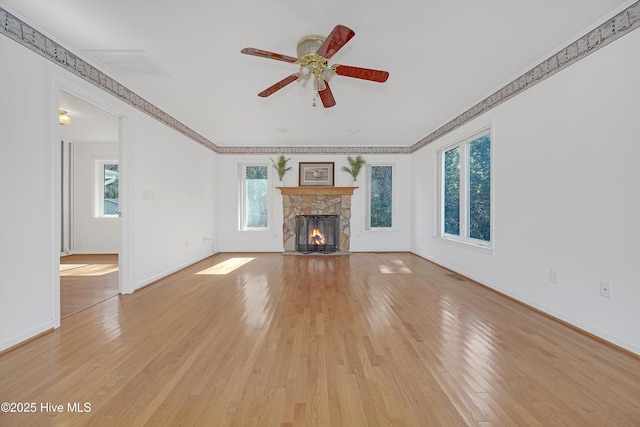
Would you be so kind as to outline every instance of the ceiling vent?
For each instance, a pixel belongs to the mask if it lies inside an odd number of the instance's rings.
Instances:
[[[100,67],[117,75],[169,76],[145,51],[139,50],[83,50],[82,53],[90,60]]]

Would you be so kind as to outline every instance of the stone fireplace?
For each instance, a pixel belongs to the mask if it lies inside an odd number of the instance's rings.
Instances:
[[[356,187],[321,187],[310,186],[306,187],[278,187],[283,195],[283,244],[285,253],[307,253],[299,250],[299,243],[296,239],[296,230],[297,224],[296,217],[314,215],[336,215],[338,220],[336,234],[338,240],[336,244],[338,253],[348,253],[350,245],[351,196]]]

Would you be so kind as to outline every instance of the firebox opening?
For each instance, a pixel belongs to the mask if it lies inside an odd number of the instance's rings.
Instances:
[[[304,253],[332,253],[339,250],[339,215],[297,215],[295,218],[295,237],[296,241],[295,250]]]

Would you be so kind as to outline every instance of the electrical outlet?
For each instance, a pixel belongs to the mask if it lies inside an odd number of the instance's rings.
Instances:
[[[558,284],[559,282],[559,272],[557,269],[553,268],[551,268],[550,271],[550,282]]]
[[[611,283],[606,281],[601,281],[600,284],[600,295],[603,297],[607,298],[611,298],[611,293],[612,289]]]

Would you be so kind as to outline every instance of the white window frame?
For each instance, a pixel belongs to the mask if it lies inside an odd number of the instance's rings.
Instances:
[[[397,176],[396,169],[397,171],[397,166],[395,162],[367,162],[366,167],[366,175],[365,210],[365,229],[369,231],[395,231],[397,222],[398,214],[397,208],[398,204]],[[380,166],[390,166],[392,169],[392,223],[391,227],[371,227],[371,185],[372,181],[371,176],[373,167],[378,167]]]
[[[110,219],[119,218],[119,213],[111,214],[104,214],[104,193],[105,189],[104,176],[104,165],[113,164],[119,165],[119,160],[115,159],[96,159],[94,163],[94,218],[99,219]]]
[[[247,163],[238,163],[238,231],[270,231],[272,227],[272,217],[273,219],[272,208],[273,193],[272,188],[272,173],[268,163],[264,162],[247,162]],[[246,208],[246,168],[249,167],[267,167],[267,227],[247,227]]]
[[[471,248],[475,248],[493,253],[495,242],[495,235],[494,218],[495,204],[494,199],[495,195],[494,176],[495,178],[494,157],[495,138],[492,124],[488,125],[460,139],[455,142],[445,146],[438,151],[439,179],[438,216],[439,237],[445,241]],[[469,206],[468,171],[468,163],[469,143],[489,134],[490,141],[490,240],[486,241],[469,237],[469,220],[468,216]],[[460,235],[449,234],[444,232],[445,199],[445,186],[444,171],[445,153],[460,146]]]

